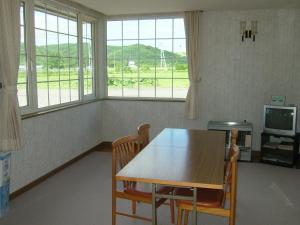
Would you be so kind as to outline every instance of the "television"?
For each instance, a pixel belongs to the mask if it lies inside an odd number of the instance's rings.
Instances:
[[[264,108],[264,132],[282,135],[290,136],[294,136],[296,133],[296,122],[297,108],[294,106],[283,106],[265,105]]]

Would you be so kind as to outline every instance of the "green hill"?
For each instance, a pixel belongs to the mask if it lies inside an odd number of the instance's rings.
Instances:
[[[109,67],[113,67],[114,65],[121,66],[122,64],[122,60],[123,58],[126,64],[130,61],[134,61],[136,65],[140,64],[144,66],[154,66],[155,60],[160,64],[161,50],[151,46],[141,45],[133,44],[135,45],[123,46],[107,46],[107,63]],[[48,63],[49,68],[66,68],[70,67],[73,68],[78,66],[77,52],[78,50],[77,44],[63,44],[59,45],[48,45],[48,49],[46,46],[36,46],[36,65],[46,68]],[[167,51],[163,51],[168,65],[173,59],[175,64],[186,64],[186,57],[182,53],[178,54]],[[84,64],[87,64],[88,58],[89,57],[87,45],[83,45]],[[20,64],[24,64],[25,59],[22,56],[20,59]],[[24,52],[24,47],[25,46],[21,45],[21,53]],[[45,56],[48,51],[48,58]],[[69,56],[72,57],[69,62]]]
[[[125,62],[134,61],[137,66],[138,62],[143,65],[151,66],[155,64],[155,60],[160,62],[161,54],[161,49],[155,48],[151,46],[142,45],[134,44],[135,45],[123,46],[124,47],[118,46],[107,46],[107,63],[109,67],[113,67],[114,63],[116,65],[122,65],[122,58],[123,58]],[[175,63],[180,64],[186,64],[186,57],[181,54],[171,53],[173,52],[168,51],[164,51],[164,55],[166,59],[167,62],[169,62],[173,59]],[[122,51],[123,48],[123,52]]]

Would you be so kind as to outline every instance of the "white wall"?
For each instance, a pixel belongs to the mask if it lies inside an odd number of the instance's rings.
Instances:
[[[61,165],[80,154],[102,142],[101,135],[101,102],[96,102],[75,107],[23,120],[25,139],[25,147],[21,151],[13,152],[11,162],[11,193],[42,176]]]
[[[202,25],[200,38],[202,47],[201,54],[202,81],[200,85],[200,116],[199,120],[189,121],[184,119],[184,103],[149,102],[108,100],[103,103],[103,140],[111,141],[120,136],[134,132],[138,123],[146,121],[152,123],[152,137],[165,127],[185,127],[205,129],[209,120],[248,121],[254,124],[254,149],[260,150],[260,133],[262,129],[262,121],[263,105],[269,103],[271,95],[287,95],[287,103],[293,103],[300,106],[300,96],[299,92],[300,78],[300,10],[253,10],[251,11],[226,11],[204,12],[202,18]],[[258,33],[256,37],[256,42],[249,41],[241,42],[240,31],[240,24],[241,20],[258,20]],[[298,119],[298,129],[300,128]]]

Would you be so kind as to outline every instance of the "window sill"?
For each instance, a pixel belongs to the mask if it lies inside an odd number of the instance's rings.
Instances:
[[[35,117],[41,116],[46,114],[55,112],[59,111],[76,107],[100,101],[104,100],[102,99],[92,99],[94,100],[90,100],[82,102],[72,104],[58,107],[57,108],[49,109],[45,109],[47,110],[32,113],[28,113],[23,115],[21,115],[22,120],[23,120]]]
[[[133,98],[127,97],[107,97],[102,100],[109,100],[126,101],[143,101],[148,102],[146,101],[155,102],[185,102],[186,100],[187,99],[173,98],[175,99],[165,98],[137,98],[131,97]]]

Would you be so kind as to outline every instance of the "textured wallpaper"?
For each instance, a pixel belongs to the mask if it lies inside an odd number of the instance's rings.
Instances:
[[[25,139],[25,147],[21,151],[13,152],[11,162],[11,193],[42,176],[73,158],[98,144],[102,141],[101,136],[101,102],[97,102],[55,112],[32,118],[23,120]]]
[[[300,106],[300,10],[253,10],[249,11],[226,11],[204,12],[202,18],[201,31],[201,65],[202,81],[199,85],[200,92],[199,94],[200,116],[198,120],[190,121],[184,119],[184,103],[122,101],[108,100],[103,103],[103,140],[111,141],[119,136],[134,132],[137,124],[144,121],[152,123],[152,137],[165,127],[181,127],[205,129],[209,120],[241,121],[246,120],[253,123],[254,129],[254,138],[253,142],[255,151],[260,149],[260,132],[262,131],[263,105],[270,102],[271,95],[285,95],[288,103],[292,103]],[[241,43],[240,30],[240,23],[243,20],[249,21],[258,20],[258,32],[255,43],[249,40]],[[298,118],[298,131],[300,127]]]
[[[11,185],[11,191],[16,190],[54,169],[78,155],[103,141],[111,141],[120,136],[135,133],[137,125],[142,122],[148,122],[152,124],[151,137],[153,137],[166,127],[176,127],[206,129],[208,120],[248,121],[254,124],[254,150],[260,150],[260,133],[262,129],[263,105],[269,103],[271,95],[286,95],[288,103],[293,103],[300,106],[300,10],[253,10],[251,11],[220,11],[203,13],[200,38],[202,46],[201,53],[201,65],[202,81],[199,85],[200,118],[196,120],[185,120],[184,115],[184,102],[123,101],[109,100],[89,104],[23,120],[26,144],[23,151],[13,153],[12,158]],[[258,33],[256,37],[256,42],[247,41],[242,44],[240,34],[240,20],[258,20]],[[300,126],[298,121],[298,131]]]

